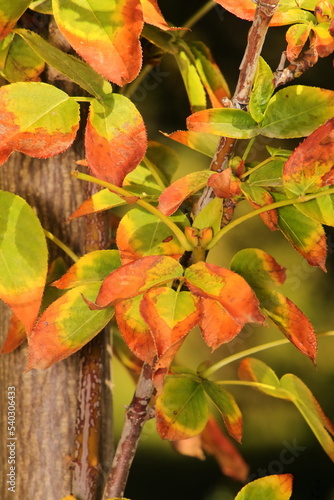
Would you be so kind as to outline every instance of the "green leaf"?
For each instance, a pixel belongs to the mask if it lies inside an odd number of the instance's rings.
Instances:
[[[314,87],[310,87],[299,85],[295,85],[278,91],[270,100],[266,110],[264,116],[259,133],[267,137],[286,138],[291,138],[307,136],[327,120],[333,117],[334,111],[334,91]]]
[[[44,158],[56,155],[66,150],[74,141],[79,124],[79,105],[64,92],[51,85],[43,83],[14,83],[0,88],[0,105],[2,112],[0,119],[0,166],[13,151],[17,150],[34,157]]]
[[[257,135],[260,131],[258,125],[248,112],[239,109],[227,108],[216,108],[196,112],[187,118],[187,127],[189,131],[201,132],[239,139],[248,139]]]
[[[285,269],[281,266],[268,254],[260,249],[252,248],[248,248],[238,252],[231,261],[231,269],[242,276],[249,284],[255,292],[260,302],[262,307],[277,326],[283,333],[302,353],[306,355],[314,362],[317,351],[317,339],[311,324],[304,314],[299,310],[295,304],[282,294],[275,290],[276,287],[284,283],[286,276]]]
[[[142,117],[132,102],[124,96],[116,94],[111,94],[100,100],[94,99],[91,104],[85,135],[85,145],[88,164],[94,175],[102,179],[117,185],[121,185],[124,177],[136,167],[144,157],[147,147],[147,138],[145,126]]]
[[[116,237],[117,246],[120,251],[122,263],[125,264],[138,258],[150,255],[166,255],[178,259],[183,255],[184,249],[170,229],[157,217],[143,209],[139,208],[134,208],[128,212],[121,220],[117,230]],[[179,226],[182,230],[189,225],[188,219],[181,211],[170,218],[171,220]]]
[[[29,6],[31,0],[17,0],[13,1],[2,1],[0,8],[0,41],[7,36],[15,25],[17,21]]]
[[[160,143],[156,141],[149,141],[146,156],[158,169],[163,176],[163,180],[166,178],[167,184],[171,183],[172,178],[177,171],[179,166],[179,158],[173,149],[166,145]]]
[[[180,49],[178,53],[175,56],[187,93],[188,97],[190,103],[191,111],[194,112],[206,109],[206,94],[202,83],[193,60],[193,58],[189,57],[187,51]]]
[[[141,35],[150,42],[161,49],[165,52],[175,55],[178,51],[178,47],[174,42],[174,34],[171,34],[156,27],[144,23],[144,27]]]
[[[81,60],[56,48],[37,34],[31,31],[23,29],[18,29],[14,32],[21,36],[25,41],[38,56],[48,64],[69,78],[92,95],[96,97],[103,97],[104,95],[112,92],[112,88],[109,82],[102,77],[90,66]]]
[[[67,357],[80,349],[103,329],[112,317],[114,313],[114,309],[110,307],[101,311],[91,310],[83,299],[83,297],[93,301],[96,297],[101,284],[99,283],[89,283],[91,284],[76,287],[68,291],[48,307],[39,319],[29,337],[29,342],[28,359],[26,371],[34,368],[45,369],[51,366],[55,363]]]
[[[273,475],[259,478],[243,487],[234,499],[236,500],[289,500],[291,497],[293,476],[290,474],[284,474],[280,475]]]
[[[62,277],[53,283],[53,285],[60,289],[66,289],[91,283],[101,282],[114,270],[120,267],[121,263],[119,253],[117,250],[98,250],[87,253],[74,264],[71,267]]]
[[[203,389],[201,381],[195,376],[188,374],[170,375],[166,377],[162,394],[157,398],[156,407],[156,419],[157,429],[160,435],[164,439],[174,440],[185,439],[197,435],[203,430],[207,422],[209,414],[208,409],[208,404]]]
[[[70,216],[69,220],[86,215],[103,211],[108,210],[108,209],[126,204],[125,200],[116,194],[111,192],[109,189],[103,189],[96,193],[90,198],[84,201],[76,211]]]
[[[39,75],[41,74],[45,67],[43,60],[31,49],[27,43],[14,33],[10,33],[0,44],[0,52],[1,56],[0,65],[0,70],[3,77],[9,82],[40,81]]]
[[[274,91],[273,76],[272,70],[262,57],[260,57],[259,60],[254,80],[251,94],[249,104],[249,110],[252,117],[256,122],[260,122],[263,118],[265,110],[272,95]]]
[[[237,441],[241,442],[242,434],[242,415],[233,395],[226,390],[220,385],[214,382],[207,380],[203,380],[203,386],[204,390],[220,412],[230,435],[234,437]]]
[[[220,228],[223,210],[223,199],[216,197],[212,200],[198,213],[193,222],[193,227],[200,229],[204,229],[208,227],[212,228],[214,235]]]
[[[254,186],[267,187],[282,187],[283,183],[282,178],[283,167],[286,160],[273,156],[273,158],[258,169],[255,169],[254,172],[249,175],[247,182],[248,185],[254,187]]]
[[[92,0],[82,2],[82,0],[73,0],[69,3],[61,0],[53,0],[53,11],[58,27],[64,36],[81,57],[99,73],[109,80],[121,86],[132,81],[138,74],[142,64],[141,48],[139,39],[143,26],[143,18],[140,0]]]
[[[211,158],[213,157],[217,149],[220,139],[220,138],[215,135],[206,133],[189,131],[177,131],[170,134],[163,133],[165,136],[188,147],[205,155]]]
[[[8,192],[0,191],[0,258],[1,262],[0,285],[0,298],[9,305],[15,314],[22,322],[27,332],[31,331],[37,317],[41,304],[47,272],[47,262],[48,256],[46,242],[43,230],[33,209],[20,197]]]
[[[35,0],[30,3],[29,7],[30,9],[40,13],[45,14],[51,15],[53,14],[52,5],[52,0]]]

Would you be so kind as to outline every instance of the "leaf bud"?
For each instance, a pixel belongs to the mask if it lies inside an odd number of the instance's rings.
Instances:
[[[334,5],[328,0],[320,0],[317,4],[314,12],[318,23],[321,23],[328,22],[333,18],[334,14]]]
[[[195,228],[190,226],[186,226],[185,229],[185,235],[188,241],[193,247],[194,248],[199,245],[199,230]]]

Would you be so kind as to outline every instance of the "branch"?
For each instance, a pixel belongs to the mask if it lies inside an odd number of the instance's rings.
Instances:
[[[314,46],[310,46],[310,48],[302,53],[301,57],[292,62],[285,69],[284,67],[286,59],[286,52],[283,52],[280,63],[274,75],[273,82],[276,89],[279,86],[284,85],[289,82],[299,77],[306,71],[311,68],[317,63],[318,59],[318,54]]]
[[[113,498],[119,498],[123,497],[124,491],[132,462],[135,455],[143,425],[146,421],[152,417],[149,407],[148,407],[154,392],[154,388],[152,378],[152,367],[146,363],[144,363],[137,385],[136,390],[130,405],[127,410],[121,437],[118,444],[111,471],[104,494],[104,499]]]
[[[249,31],[247,45],[243,59],[241,63],[239,77],[234,95],[230,102],[227,98],[223,104],[227,107],[246,109],[249,101],[253,82],[259,58],[270,22],[280,0],[257,0],[257,6],[252,25]],[[211,170],[220,172],[226,168],[237,139],[221,137],[218,147],[210,166]],[[196,216],[209,202],[215,196],[212,189],[208,187],[204,191],[194,210]],[[228,216],[224,222],[226,225],[233,216],[234,207],[228,206]]]

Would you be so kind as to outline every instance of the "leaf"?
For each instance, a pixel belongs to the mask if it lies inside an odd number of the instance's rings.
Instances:
[[[208,186],[212,187],[215,195],[220,198],[225,198],[234,199],[240,195],[241,191],[240,187],[241,183],[240,179],[232,173],[232,167],[228,167],[221,172],[216,172],[212,175],[208,181]]]
[[[214,455],[221,469],[222,473],[236,480],[244,482],[247,480],[249,468],[240,454],[232,442],[222,431],[220,427],[212,417],[209,417],[207,424],[201,434],[203,449],[209,454]]]
[[[195,66],[211,102],[213,107],[221,107],[223,98],[231,96],[229,88],[227,83],[219,68],[213,58],[210,50],[203,42],[199,42],[189,42],[188,46],[194,57],[194,62]]]
[[[145,293],[140,305],[140,311],[142,316],[152,332],[158,356],[160,358],[168,352],[168,362],[162,366],[161,358],[157,368],[164,368],[168,367],[180,346],[180,342],[197,323],[199,318],[198,303],[198,299],[187,291],[178,292],[170,288],[164,287],[158,287],[160,288],[152,289]]]
[[[135,296],[145,292],[154,286],[163,284],[178,278],[182,276],[183,270],[182,266],[173,258],[166,256],[148,256],[136,260],[125,265],[115,270],[104,280],[96,302],[98,306],[104,307]],[[117,287],[114,286],[117,282]]]
[[[90,198],[83,202],[77,210],[70,216],[68,220],[71,220],[78,217],[107,210],[114,207],[119,206],[126,204],[125,200],[116,194],[111,192],[109,189],[103,189],[96,193]]]
[[[180,48],[178,52],[175,56],[187,93],[192,113],[201,110],[206,109],[206,94],[202,83],[193,60],[189,55],[187,51]]]
[[[198,229],[203,230],[209,227],[212,228],[214,234],[219,231],[221,223],[223,208],[223,200],[215,197],[198,213],[194,219],[193,223],[193,227]]]
[[[312,326],[310,322],[307,318],[298,308],[295,304],[282,294],[276,291],[275,287],[283,284],[286,278],[285,269],[276,262],[274,258],[262,250],[254,248],[250,248],[239,251],[233,258],[231,264],[231,269],[239,274],[245,279],[255,292],[263,308],[276,325],[283,333],[301,352],[307,356],[314,362],[317,354],[317,339]]]
[[[315,17],[311,14],[299,8],[290,8],[296,6],[295,0],[291,4],[291,0],[280,0],[279,6],[270,23],[270,26],[277,26],[302,22],[315,21]],[[253,21],[256,6],[252,0],[243,0],[236,2],[233,0],[214,0],[227,10],[242,19],[245,19],[249,21]],[[303,6],[299,1],[298,5]]]
[[[28,155],[39,158],[51,157],[64,151],[73,143],[79,124],[79,105],[64,92],[51,85],[43,83],[29,83],[14,83],[0,88],[0,165],[4,162],[13,151],[17,150]]]
[[[10,321],[9,327],[5,341],[2,346],[0,350],[0,354],[8,353],[13,351],[23,343],[27,338],[26,331],[22,322],[18,318],[15,314],[12,314]]]
[[[93,251],[86,254],[82,257],[68,270],[66,274],[56,281],[53,282],[53,285],[60,289],[66,289],[88,284],[93,283],[100,282],[121,265],[119,253],[117,250],[96,250],[98,251]]]
[[[230,341],[241,331],[243,325],[238,323],[232,318],[218,301],[208,298],[200,297],[200,312],[201,312],[199,324],[203,338],[207,345],[213,350]]]
[[[238,324],[243,325],[248,322],[256,322],[263,323],[264,319],[259,309],[259,304],[254,293],[244,279],[237,274],[227,269],[215,265],[202,262],[198,262],[185,270],[185,279],[188,286],[193,293],[201,297],[217,300]]]
[[[0,66],[0,70],[3,77],[10,82],[40,81],[39,75],[41,74],[45,67],[43,60],[39,57],[34,52],[25,41],[15,34],[11,32],[0,44],[0,51],[1,55]]]
[[[174,182],[160,195],[158,208],[164,215],[172,215],[177,210],[184,200],[204,187],[207,183],[207,181],[213,172],[209,170],[201,170],[203,171],[193,172],[181,178]]]
[[[0,11],[0,40],[4,39],[10,32],[15,25],[17,21],[29,6],[31,0],[16,0],[14,1],[5,1],[1,2]]]
[[[312,33],[314,38],[313,42],[315,46],[316,50],[320,57],[326,57],[332,54],[334,50],[334,40],[333,36],[330,31],[330,22],[324,22],[312,28]]]
[[[165,380],[165,384],[162,394],[157,398],[156,407],[156,422],[159,435],[164,439],[175,440],[188,438],[200,433],[204,428],[208,419],[208,406],[201,382],[197,379],[196,375],[192,376],[189,374],[168,375]]]
[[[263,118],[263,115],[269,101],[274,91],[273,74],[271,69],[264,59],[260,57],[255,75],[249,103],[249,110],[252,117],[256,122],[260,122]]]
[[[291,205],[282,207],[277,210],[278,218],[277,224],[280,230],[292,245],[308,262],[312,266],[317,266],[325,271],[326,258],[327,254],[327,247],[325,231],[320,223],[302,214],[298,209]],[[275,201],[280,201],[285,199],[284,195],[277,193],[272,193]]]
[[[242,436],[242,415],[233,395],[223,388],[223,387],[216,383],[208,380],[203,380],[203,386],[204,390],[221,414],[223,418],[229,434],[239,442],[241,442]]]
[[[174,30],[179,28],[172,28],[168,25],[161,12],[156,0],[140,0],[143,12],[143,17],[145,22],[153,25],[163,30]]]
[[[262,477],[249,483],[241,489],[235,498],[235,500],[249,500],[253,499],[260,500],[282,500],[288,500],[291,498],[293,477],[291,474],[282,474],[280,475],[274,475]]]
[[[149,141],[146,156],[158,169],[161,175],[162,173],[168,184],[171,183],[172,178],[177,171],[179,166],[179,160],[178,156],[173,149],[166,145],[155,141]]]
[[[16,29],[15,33],[22,37],[25,41],[38,56],[48,64],[69,78],[95,97],[102,97],[112,91],[110,83],[99,75],[93,68],[78,58],[66,53],[50,44],[36,33],[23,29]]]
[[[145,126],[142,117],[130,100],[121,95],[113,94],[99,100],[94,99],[91,104],[85,135],[86,154],[89,166],[95,176],[117,185],[121,185],[124,177],[138,165],[144,156],[147,148],[147,139]]]
[[[166,255],[178,259],[183,255],[184,249],[170,229],[159,218],[143,209],[135,208],[128,212],[121,220],[116,233],[116,241],[121,257],[123,265],[141,257],[152,255]],[[175,223],[182,229],[189,224],[188,218],[180,212],[170,218]]]
[[[229,108],[215,108],[196,112],[187,118],[187,128],[191,131],[208,133],[228,137],[243,139],[248,139],[254,137],[259,133],[258,124],[256,123],[248,112],[239,109]]]
[[[295,85],[278,91],[270,100],[265,112],[259,133],[267,137],[286,138],[291,138],[307,136],[327,120],[333,117],[334,111],[334,91],[314,87],[310,87],[299,85]]]
[[[334,436],[334,426],[324,413],[319,404],[307,386],[299,378],[292,374],[287,374],[282,377],[279,382],[273,371],[263,362],[253,358],[246,358],[241,363],[238,372],[239,377],[243,380],[251,380],[259,383],[257,388],[261,391],[269,395],[290,401],[295,405],[305,419],[321,445],[330,458],[334,461],[334,442],[330,435]]]
[[[115,307],[115,316],[120,331],[129,349],[140,359],[148,364],[153,365],[157,356],[157,349],[150,328],[144,320],[140,312],[140,304],[144,295],[138,295],[133,298],[121,301]]]
[[[165,136],[190,148],[202,153],[211,158],[213,157],[217,149],[220,139],[220,138],[215,135],[201,132],[185,131],[177,131],[170,134],[163,133]]]
[[[250,174],[247,181],[247,185],[253,187],[251,188],[258,187],[282,187],[283,185],[282,179],[283,167],[286,161],[286,158],[278,158],[274,155],[271,160],[270,160],[260,168],[256,170]],[[280,156],[280,151],[278,151],[278,156]]]
[[[26,371],[34,368],[41,369],[45,369],[51,366],[55,363],[69,356],[80,349],[103,329],[112,317],[114,313],[114,309],[110,307],[100,311],[92,311],[88,306],[83,299],[83,295],[90,300],[94,300],[99,289],[101,283],[91,283],[88,285],[79,286],[70,290],[63,295],[49,306],[39,319],[29,337],[29,342],[28,359]]]
[[[298,146],[284,165],[283,174],[283,182],[288,197],[292,198],[314,192],[320,191],[323,187],[334,185],[334,166],[333,162],[334,152],[334,117],[316,130]],[[326,195],[310,201],[296,205],[296,208],[305,215],[323,224],[334,225],[334,206],[333,202],[334,198],[330,195]]]
[[[141,36],[148,40],[151,43],[163,51],[174,55],[178,52],[178,48],[174,41],[174,37],[171,37],[171,34],[158,28],[154,26],[145,24],[141,34]]]
[[[132,81],[138,75],[142,62],[142,58],[139,37],[143,27],[143,18],[140,0],[88,0],[72,0],[70,4],[65,3],[60,0],[53,0],[53,12],[60,31],[81,57],[99,73],[109,80],[121,86]]]
[[[47,14],[52,15],[53,11],[52,10],[52,0],[34,0],[29,4],[29,9],[30,9],[43,14]]]
[[[31,331],[39,311],[42,299],[47,272],[47,248],[43,230],[37,217],[32,208],[20,197],[8,192],[0,191],[0,256],[1,262],[0,285],[0,298],[7,303],[14,313],[22,322],[27,332]],[[33,233],[34,238],[30,238]]]
[[[286,34],[286,39],[288,44],[286,53],[289,61],[292,62],[296,60],[299,56],[304,46],[307,41],[311,31],[311,23],[307,24],[295,24],[289,28]]]

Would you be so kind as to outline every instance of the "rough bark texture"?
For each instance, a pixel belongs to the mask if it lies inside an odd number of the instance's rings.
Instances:
[[[70,493],[70,472],[69,467],[73,445],[78,379],[78,357],[75,355],[45,371],[34,370],[24,374],[27,348],[25,343],[18,350],[0,357],[0,378],[1,410],[0,432],[1,438],[1,465],[2,477],[7,479],[0,484],[0,499],[5,500],[13,499],[13,493],[8,490],[7,480],[9,471],[7,442],[7,386],[14,386],[16,390],[16,484],[15,498],[28,500],[57,500]],[[62,239],[76,251],[80,249],[82,234],[80,230],[81,220],[68,224],[65,220],[83,199],[83,186],[71,178],[70,172],[78,155],[74,148],[60,156],[42,161],[14,153],[0,171],[0,188],[21,195],[35,208],[44,227]],[[3,341],[7,331],[9,316],[6,306],[1,305],[0,328],[0,340]],[[56,248],[50,245],[51,259],[58,253]]]

